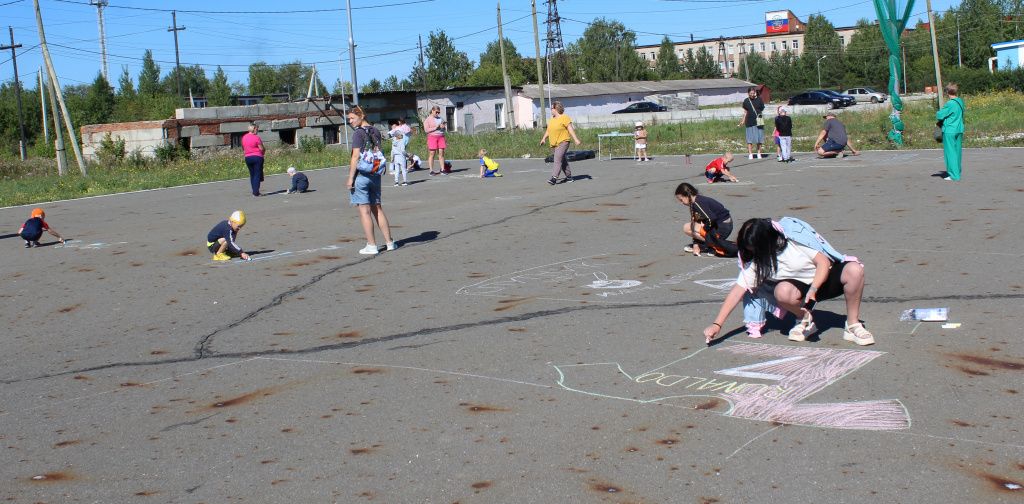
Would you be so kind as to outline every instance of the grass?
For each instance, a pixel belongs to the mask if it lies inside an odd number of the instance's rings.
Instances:
[[[80,176],[72,157],[68,176],[58,177],[52,159],[32,158],[25,162],[10,158],[0,159],[0,207],[248,177],[240,153],[232,152],[200,159],[180,160],[164,164],[151,162],[137,166],[126,162],[111,166],[90,165],[88,178]],[[1024,116],[1024,93],[999,92],[966,97],[967,113],[965,147],[1024,146],[1024,135],[1019,135],[1018,118]],[[697,123],[655,124],[649,126],[649,151],[650,155],[715,154],[727,151],[742,152],[746,150],[743,131],[734,120],[709,120]],[[448,140],[447,158],[455,160],[475,159],[480,148],[486,149],[492,158],[511,158],[526,155],[540,159],[550,154],[550,148],[538,144],[543,132],[539,130],[516,130],[509,132],[493,132],[470,136],[454,134]],[[887,109],[859,112],[855,109],[842,112],[841,117],[857,149],[882,150],[897,149],[885,138],[890,126]],[[304,153],[295,149],[274,150],[267,154],[266,174],[283,173],[290,164],[303,170],[348,165],[349,153],[343,148],[328,148],[321,152]],[[931,136],[934,125],[934,104],[920,101],[908,103],[903,115],[906,128],[904,149],[933,148],[937,146]],[[794,151],[809,152],[820,129],[822,120],[815,116],[794,116]],[[585,149],[596,149],[598,134],[613,131],[628,131],[628,128],[596,128],[577,131]],[[408,148],[426,160],[425,137],[417,134]],[[618,152],[633,152],[624,138],[613,143]]]

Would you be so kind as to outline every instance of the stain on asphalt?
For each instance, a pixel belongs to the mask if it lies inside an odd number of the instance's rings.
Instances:
[[[53,483],[65,481],[72,481],[78,479],[71,473],[66,471],[64,472],[54,472],[35,475],[29,478],[29,481],[33,483]]]
[[[56,311],[59,313],[69,313],[74,311],[81,307],[83,305],[80,303],[77,304],[61,308]]]
[[[459,403],[459,406],[463,406],[470,412],[475,414],[482,413],[505,412],[511,411],[509,409],[491,405],[487,405],[470,403],[464,403]]]
[[[68,440],[64,441],[58,442],[53,445],[54,448],[62,448],[64,447],[76,445],[81,443],[81,441],[79,440]]]
[[[947,355],[954,358],[973,364],[990,368],[1017,371],[1024,370],[1024,364],[1010,361],[961,353],[952,353]]]
[[[356,368],[350,371],[353,374],[365,374],[363,375],[378,374],[385,373],[385,370],[380,368]]]
[[[701,410],[709,410],[713,409],[722,403],[717,399],[710,399],[710,400],[700,404],[694,406],[694,409]]]

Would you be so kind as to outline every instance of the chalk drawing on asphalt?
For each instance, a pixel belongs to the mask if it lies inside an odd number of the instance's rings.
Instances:
[[[526,269],[490,278],[458,289],[455,294],[479,296],[504,297],[527,297],[550,300],[599,302],[606,303],[632,303],[652,300],[653,296],[663,297],[669,295],[667,289],[678,290],[681,286],[721,268],[734,267],[735,262],[728,260],[711,262],[695,270],[683,272],[659,272],[654,269],[648,269],[654,262],[644,264],[633,258],[629,262],[613,260],[609,253],[567,260]],[[723,291],[711,285],[711,296],[721,296]],[[639,275],[660,276],[659,280],[641,280]],[[680,263],[673,261],[666,261],[667,268]]]
[[[854,430],[907,430],[911,424],[910,415],[901,401],[896,399],[810,403],[807,399],[883,355],[884,352],[784,346],[755,343],[725,344],[716,350],[702,349],[653,370],[634,374],[617,362],[563,365],[553,365],[558,375],[556,384],[566,390],[593,396],[651,404],[685,405],[693,409],[718,410],[719,399],[725,404],[722,416],[795,425]],[[722,376],[738,378],[731,380]]]
[[[292,258],[317,253],[341,250],[345,248],[343,245],[329,245],[324,247],[294,251],[276,251],[264,254],[260,254],[252,255],[250,261],[235,260],[222,262],[214,262],[207,264],[211,267],[236,267],[242,265],[260,262],[271,261],[284,258]]]

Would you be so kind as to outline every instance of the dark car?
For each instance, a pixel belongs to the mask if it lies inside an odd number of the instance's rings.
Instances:
[[[612,112],[613,114],[628,113],[655,112],[660,112],[667,111],[667,107],[651,102],[636,102],[623,109]]]
[[[843,102],[843,106],[848,106],[855,105],[857,102],[856,98],[850,95],[843,94],[836,91],[830,90],[818,90],[820,91],[833,96],[840,98]]]
[[[828,105],[833,109],[845,106],[843,99],[820,91],[810,91],[795,95],[788,100],[788,105]]]

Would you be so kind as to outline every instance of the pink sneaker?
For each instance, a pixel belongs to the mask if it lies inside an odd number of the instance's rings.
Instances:
[[[747,332],[747,336],[754,339],[758,339],[762,338],[763,334],[762,333],[763,323],[750,322],[746,324]]]

